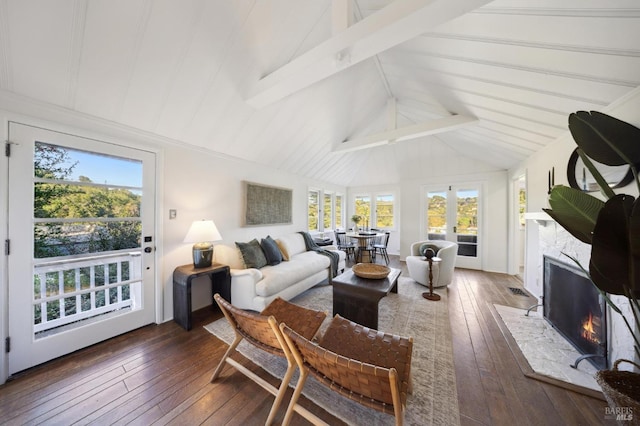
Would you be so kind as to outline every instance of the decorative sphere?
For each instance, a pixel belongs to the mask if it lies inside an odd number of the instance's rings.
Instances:
[[[437,251],[436,248],[433,244],[429,243],[423,243],[419,248],[418,252],[419,252],[421,256],[424,256],[428,258],[431,258],[435,257]],[[430,251],[432,255],[428,256],[426,253]]]

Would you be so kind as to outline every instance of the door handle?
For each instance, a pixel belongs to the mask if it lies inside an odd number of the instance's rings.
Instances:
[[[150,247],[145,247],[144,249],[145,253],[150,253],[152,252],[152,248]]]

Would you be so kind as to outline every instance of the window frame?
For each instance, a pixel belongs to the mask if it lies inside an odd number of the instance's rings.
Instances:
[[[397,228],[398,212],[397,191],[393,190],[383,191],[361,192],[355,193],[351,198],[351,204],[352,212],[349,218],[350,226],[351,224],[350,217],[356,213],[356,201],[361,198],[369,198],[369,216],[364,219],[368,220],[368,227],[381,230],[382,231],[395,231]],[[377,203],[377,199],[382,196],[388,196],[392,197],[392,205],[393,213],[392,217],[393,225],[390,227],[377,227]],[[357,226],[365,226],[366,222],[362,221]]]
[[[309,232],[318,232],[320,233],[337,229],[336,212],[336,201],[339,197],[341,201],[340,221],[343,225],[345,222],[345,214],[344,205],[345,197],[343,193],[330,190],[326,190],[312,187],[307,190],[307,228]],[[316,229],[310,229],[309,201],[311,193],[316,193],[318,197],[318,210],[317,208],[318,225]],[[330,226],[326,227],[324,223],[325,215],[325,197],[331,197],[330,208],[331,208],[330,219]]]
[[[307,192],[307,230],[310,232],[320,232],[321,218],[322,218],[321,205],[320,203],[322,198],[321,190],[314,188],[309,188]],[[317,197],[316,210],[315,212],[316,214],[317,225],[315,229],[311,229],[311,212],[310,208],[311,206],[310,202],[312,193],[315,193]]]

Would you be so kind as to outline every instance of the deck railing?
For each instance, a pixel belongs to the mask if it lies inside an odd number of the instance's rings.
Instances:
[[[67,259],[41,262],[34,267],[33,296],[33,316],[34,334],[37,334],[101,315],[124,309],[136,310],[141,304],[141,251],[99,255],[75,259]]]

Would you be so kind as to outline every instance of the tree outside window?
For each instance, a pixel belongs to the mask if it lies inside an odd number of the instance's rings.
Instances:
[[[343,196],[341,195],[336,195],[335,200],[335,227],[336,229],[341,228],[343,228],[344,224],[343,223],[343,208],[342,210],[343,202]]]
[[[355,196],[355,215],[361,216],[361,223],[360,221],[361,226],[367,226],[367,222],[370,220],[371,214],[371,196]]]
[[[375,227],[378,228],[388,229],[394,227],[394,199],[393,195],[386,194],[384,195],[377,195],[375,209],[376,207],[376,220]]]
[[[319,191],[313,190],[308,192],[308,231],[315,231],[319,230]]]
[[[332,229],[332,203],[333,199],[332,194],[328,193],[324,193],[324,201],[323,206],[324,210],[323,215],[323,223],[324,229]]]

